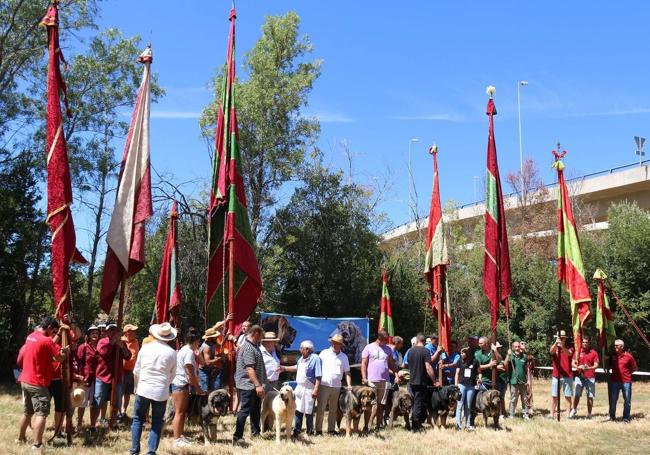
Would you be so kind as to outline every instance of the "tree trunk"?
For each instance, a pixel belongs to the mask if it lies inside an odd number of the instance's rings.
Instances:
[[[97,258],[98,246],[102,236],[101,232],[103,208],[106,195],[106,181],[108,177],[108,168],[101,170],[100,179],[100,186],[98,206],[95,215],[95,231],[93,236],[93,240],[90,260],[88,270],[87,294],[88,304],[92,303],[94,280],[94,271]]]

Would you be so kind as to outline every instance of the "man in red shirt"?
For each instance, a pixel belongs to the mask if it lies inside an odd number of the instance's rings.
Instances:
[[[558,390],[563,388],[566,404],[566,414],[568,418],[571,410],[571,401],[573,393],[573,381],[571,365],[571,359],[573,355],[573,349],[566,347],[566,331],[560,330],[550,350],[553,367],[551,393],[551,409],[549,415],[549,419],[557,418],[558,402]]]
[[[101,413],[101,423],[106,424],[106,415],[107,403],[110,402],[112,386],[117,388],[116,396],[119,402],[121,396],[120,389],[122,378],[122,364],[124,359],[130,359],[132,355],[122,341],[120,331],[115,324],[108,324],[106,328],[106,337],[99,340],[97,344],[97,359],[96,376],[93,407],[91,409],[91,415],[90,430],[94,431],[98,415]],[[120,350],[120,358],[118,364],[118,373],[117,377],[113,377],[114,371],[116,349]]]
[[[599,357],[597,351],[591,347],[589,336],[583,335],[582,342],[582,346],[578,358],[573,360],[572,365],[576,369],[575,382],[575,394],[573,404],[573,409],[571,410],[570,417],[575,416],[582,393],[583,389],[587,389],[587,408],[588,412],[587,417],[589,420],[592,416],[593,401],[595,396],[595,371],[599,365]]]
[[[624,351],[624,342],[618,338],[614,343],[615,351],[610,359],[611,373],[609,380],[610,386],[610,397],[609,420],[614,421],[619,392],[623,392],[624,403],[623,418],[624,422],[629,423],[630,420],[632,385],[632,373],[638,369],[637,363],[630,353]]]
[[[53,373],[53,361],[62,362],[66,357],[67,349],[62,349],[56,344],[59,340],[62,328],[57,320],[48,316],[42,320],[40,324],[27,338],[18,356],[17,363],[22,370],[18,380],[22,384],[24,412],[20,420],[19,435],[18,440],[26,443],[26,431],[31,422],[31,427],[33,431],[34,441],[32,448],[37,450],[42,447],[42,439],[47,417],[50,410],[50,397],[49,388]]]

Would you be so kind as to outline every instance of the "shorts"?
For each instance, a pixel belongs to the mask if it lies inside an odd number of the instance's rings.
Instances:
[[[46,387],[30,385],[31,384],[21,383],[21,388],[23,392],[23,407],[24,415],[29,416],[35,415],[39,416],[48,417],[50,410],[50,396],[49,389]]]
[[[579,377],[575,377],[575,397],[581,397],[582,395],[583,388],[587,390],[587,398],[595,398],[595,378],[585,378],[584,383]]]
[[[375,390],[376,398],[377,403],[381,405],[385,405],[387,400],[387,381],[368,381],[368,385]]]
[[[560,386],[563,388],[565,397],[571,397],[573,394],[573,382],[572,378],[560,378]],[[551,387],[551,396],[555,398],[557,395],[558,378],[553,377]]]
[[[189,384],[186,384],[182,386],[174,385],[176,384],[171,384],[171,391],[172,393],[182,391],[189,392],[190,387]]]
[[[50,382],[49,391],[50,396],[53,398],[54,404],[54,408],[55,412],[63,412],[64,410],[63,384],[63,381],[59,379],[60,380],[53,380]]]
[[[102,406],[103,404],[111,401],[112,384],[103,382],[100,378],[96,378],[95,382],[93,406],[96,407]],[[118,401],[120,401],[121,393],[121,384],[117,384],[117,390],[116,397],[118,397]]]
[[[94,389],[95,381],[91,381],[90,386],[80,385],[79,387],[83,389],[85,393],[85,397],[84,400],[79,408],[87,408],[91,406],[94,400]]]
[[[122,382],[122,393],[126,395],[130,395],[134,394],[134,376],[133,371],[126,371],[125,369]]]

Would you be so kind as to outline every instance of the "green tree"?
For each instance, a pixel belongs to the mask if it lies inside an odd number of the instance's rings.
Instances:
[[[377,317],[381,287],[381,252],[378,247],[378,237],[369,228],[372,214],[368,209],[368,195],[355,184],[344,184],[342,172],[332,173],[316,161],[302,184],[296,188],[287,206],[277,211],[270,224],[268,243],[260,255],[265,287],[263,306],[268,309],[295,314],[304,314],[333,317],[342,316],[364,316]]]
[[[245,178],[252,233],[259,240],[259,234],[263,231],[271,209],[277,203],[277,191],[285,183],[297,177],[303,163],[306,151],[314,144],[320,129],[318,120],[304,116],[301,111],[307,104],[307,97],[320,73],[320,60],[306,61],[312,50],[312,44],[306,35],[299,35],[300,19],[294,11],[282,16],[268,16],[262,27],[262,35],[251,50],[246,53],[243,66],[247,79],[236,84],[236,104],[239,126],[239,147],[242,154],[242,171]],[[204,109],[200,122],[203,133],[209,144],[214,141],[217,106],[215,101]],[[224,76],[220,73],[214,84],[218,100]]]
[[[39,24],[45,13],[48,3],[40,0],[6,0],[0,3],[0,138],[10,142],[22,137],[22,132],[37,115],[34,109],[34,94],[27,92],[24,88],[39,79],[44,65],[46,66],[45,53],[47,49],[47,36],[44,30]],[[97,11],[97,0],[71,0],[62,3],[60,7],[61,31],[61,43],[65,43],[73,33],[93,26]]]

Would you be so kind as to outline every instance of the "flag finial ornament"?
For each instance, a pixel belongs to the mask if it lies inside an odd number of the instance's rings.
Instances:
[[[493,99],[494,95],[496,92],[496,87],[491,85],[490,85],[486,88],[486,92],[490,99]]]
[[[435,144],[433,144],[429,149],[429,154],[433,155],[438,153],[438,146]]]
[[[143,63],[152,63],[153,59],[153,56],[151,43],[149,43],[143,52],[139,55],[138,60],[138,62]]]
[[[604,271],[602,269],[598,268],[597,268],[593,276],[594,279],[597,280],[605,280],[608,278]]]

